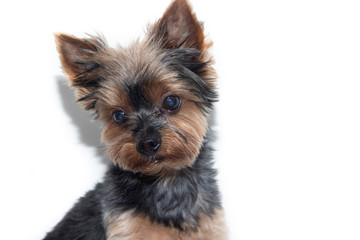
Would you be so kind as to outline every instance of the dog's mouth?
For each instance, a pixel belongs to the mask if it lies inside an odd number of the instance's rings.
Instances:
[[[162,162],[165,158],[163,156],[159,156],[155,155],[156,156],[149,157],[144,160],[147,162],[154,163],[156,164]]]

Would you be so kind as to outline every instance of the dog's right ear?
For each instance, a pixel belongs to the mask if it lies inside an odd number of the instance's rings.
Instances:
[[[101,66],[98,55],[106,45],[104,40],[99,37],[92,37],[85,39],[78,38],[64,34],[55,34],[57,49],[59,53],[62,66],[70,81],[72,87],[77,88],[77,93],[80,102],[81,100],[86,110],[94,108],[94,96],[101,80],[99,73]]]

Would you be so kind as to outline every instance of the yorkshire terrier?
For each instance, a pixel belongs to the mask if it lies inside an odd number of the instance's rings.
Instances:
[[[146,35],[142,41],[136,41],[127,48],[111,48],[101,36],[93,36],[83,39],[64,34],[56,34],[56,41],[63,69],[77,93],[78,101],[87,110],[91,110],[104,125],[102,139],[106,144],[107,154],[113,163],[102,182],[80,199],[51,232],[46,235],[45,240],[176,240],[180,239],[201,240],[227,240],[225,221],[218,188],[215,178],[210,141],[209,119],[217,96],[215,83],[216,75],[213,65],[213,60],[208,50],[212,43],[205,40],[203,25],[198,21],[187,0],[174,0],[157,23],[149,27]]]

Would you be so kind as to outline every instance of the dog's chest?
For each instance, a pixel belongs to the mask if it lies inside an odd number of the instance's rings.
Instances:
[[[169,227],[155,222],[151,222],[148,216],[139,215],[135,216],[133,212],[129,211],[123,213],[117,216],[110,215],[105,218],[107,235],[107,240],[223,240],[227,239],[226,234],[224,217],[222,209],[218,209],[212,217],[201,215],[199,228],[195,231],[181,231],[176,228]]]

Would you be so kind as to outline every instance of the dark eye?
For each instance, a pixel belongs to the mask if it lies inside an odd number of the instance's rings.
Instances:
[[[163,108],[169,111],[173,111],[179,108],[179,107],[181,103],[180,97],[178,96],[171,95],[173,96],[168,96],[164,99],[163,104]]]
[[[124,112],[122,111],[116,111],[114,112],[113,113],[113,117],[114,121],[118,124],[121,124],[125,122],[126,121],[126,117]]]

